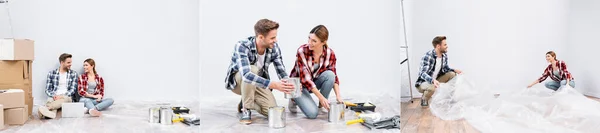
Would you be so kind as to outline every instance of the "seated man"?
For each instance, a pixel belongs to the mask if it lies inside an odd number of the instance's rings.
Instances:
[[[60,66],[58,69],[50,71],[47,76],[46,87],[45,93],[49,96],[45,106],[40,106],[38,109],[38,113],[41,118],[48,118],[52,119],[56,117],[57,109],[61,108],[62,103],[68,102],[72,102],[72,96],[73,96],[77,86],[77,79],[78,75],[75,71],[70,69],[72,60],[72,55],[65,53],[61,54],[59,58]]]
[[[448,46],[447,45],[445,36],[436,36],[432,42],[434,49],[429,51],[422,57],[421,66],[419,72],[419,76],[416,82],[415,86],[420,93],[424,93],[421,99],[421,106],[428,106],[428,101],[434,93],[440,82],[445,83],[452,79],[456,74],[460,74],[462,71],[455,69],[450,68],[448,65],[448,58],[446,54]]]

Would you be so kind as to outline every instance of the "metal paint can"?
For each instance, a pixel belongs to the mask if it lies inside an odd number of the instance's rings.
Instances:
[[[165,107],[161,107],[160,110],[160,123],[164,125],[170,125],[172,124],[173,114],[173,110],[171,108]]]
[[[344,103],[340,102],[331,102],[330,105],[330,109],[328,112],[328,121],[332,123],[338,123],[343,122],[345,121],[344,117],[345,115],[345,107]]]
[[[297,98],[301,96],[302,94],[302,86],[300,82],[300,79],[298,78],[288,78],[287,81],[287,83],[292,83],[294,86],[294,91],[293,91],[289,94],[285,94],[285,96],[283,96],[287,99],[293,98]]]
[[[286,117],[285,108],[282,106],[277,106],[275,107],[270,107],[268,111],[268,119],[269,127],[274,128],[281,128],[285,127]]]
[[[149,122],[152,123],[159,123],[160,121],[160,108],[158,107],[153,107],[149,108]]]

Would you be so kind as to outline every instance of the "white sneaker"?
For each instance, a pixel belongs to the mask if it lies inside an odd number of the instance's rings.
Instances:
[[[297,105],[294,101],[290,99],[288,105],[288,109],[289,109],[291,113],[297,113]]]
[[[53,119],[56,117],[56,113],[55,113],[51,111],[45,106],[40,106],[38,109],[39,114],[41,114],[40,118],[47,118],[45,117]]]
[[[328,110],[326,108],[322,107],[320,108],[319,109],[320,114],[327,114],[328,112]]]

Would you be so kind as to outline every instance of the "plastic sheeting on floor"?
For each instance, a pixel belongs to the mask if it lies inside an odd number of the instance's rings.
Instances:
[[[202,100],[201,113],[202,117],[201,124],[201,132],[235,133],[239,132],[250,133],[250,132],[265,133],[279,132],[292,133],[323,132],[346,132],[359,133],[363,132],[390,133],[397,133],[401,131],[398,129],[392,129],[388,130],[384,129],[376,129],[370,130],[366,127],[360,124],[346,125],[345,122],[338,124],[329,123],[327,113],[321,112],[316,119],[307,119],[298,107],[298,113],[290,113],[287,107],[287,103],[286,99],[277,99],[277,105],[284,106],[286,107],[286,128],[274,129],[269,127],[267,117],[261,115],[254,111],[252,113],[252,124],[248,125],[240,124],[236,109],[240,99],[237,97],[230,97],[208,100]],[[351,99],[345,99],[345,101],[354,102],[360,102],[369,101],[377,106],[375,112],[381,113],[383,117],[392,117],[395,115],[400,115],[400,100],[399,95],[393,96],[389,94],[382,94],[377,96],[356,96],[358,97],[348,96],[353,98]],[[345,109],[345,120],[347,121],[356,119],[354,112]],[[318,100],[314,99],[316,103]]]
[[[83,117],[79,118],[39,119],[37,112],[33,112],[33,117],[25,125],[19,126],[10,126],[0,132],[5,133],[52,133],[56,132],[65,133],[143,133],[151,133],[158,132],[162,133],[166,132],[187,133],[198,133],[200,128],[197,126],[188,126],[182,123],[173,123],[173,125],[162,125],[158,123],[148,123],[148,116],[149,108],[157,105],[158,102],[130,102],[126,103],[115,101],[115,104],[104,111],[102,111],[103,115],[100,117],[92,117],[87,114]],[[199,102],[160,102],[161,105],[167,103],[173,106],[184,106],[190,108],[190,113],[199,116]],[[37,110],[37,106],[35,106],[33,110]]]
[[[564,87],[555,92],[546,88],[520,88],[516,89],[498,88],[480,88],[476,86],[464,76],[459,75],[448,83],[440,85],[430,102],[430,111],[436,116],[444,120],[455,120],[464,119],[470,123],[475,128],[484,133],[543,133],[595,133],[600,131],[600,102],[587,98],[576,90],[569,87]],[[499,94],[496,98],[495,94]]]

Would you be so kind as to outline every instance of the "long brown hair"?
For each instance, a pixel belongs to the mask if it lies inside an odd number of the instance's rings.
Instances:
[[[86,62],[92,66],[93,68],[93,70],[94,74],[98,74],[96,71],[95,66],[96,68],[95,61],[91,58],[89,58],[85,60],[84,63]]]
[[[554,56],[555,61],[557,61],[555,52],[551,51],[549,51],[545,54],[548,55],[548,54],[551,55],[553,58]]]
[[[329,33],[327,28],[323,25],[319,25],[315,27],[310,31],[310,34],[315,34],[321,41],[322,42],[327,41],[328,39],[328,37]],[[327,47],[328,47],[328,44],[327,43],[323,44]]]

